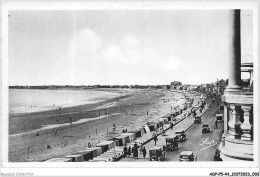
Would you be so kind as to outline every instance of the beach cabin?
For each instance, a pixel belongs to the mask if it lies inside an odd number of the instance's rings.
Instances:
[[[43,162],[72,162],[72,158],[53,158],[49,159]]]
[[[116,144],[116,146],[124,146],[126,142],[126,137],[124,136],[119,136],[111,139],[114,140],[115,140]]]
[[[164,122],[164,124],[168,124],[169,122],[168,123],[168,118],[161,118]]]
[[[82,155],[83,157],[83,161],[89,161],[89,160],[94,158],[93,155],[93,151],[85,150],[81,151],[79,151],[73,154],[74,155]]]
[[[64,158],[71,158],[72,160],[72,162],[83,162],[84,160],[83,155],[82,154],[72,155],[74,154],[70,155],[69,155]]]
[[[129,142],[133,141],[137,138],[135,138],[135,133],[122,133],[121,136],[128,136],[129,138]]]
[[[96,143],[96,147],[101,147],[102,149],[102,153],[103,153],[110,149],[114,147],[114,141],[103,141],[105,142],[101,142],[97,144]]]
[[[120,135],[123,136],[125,139],[125,143],[130,143],[130,139],[129,135],[123,134]]]
[[[151,132],[152,131],[156,131],[157,129],[157,124],[149,124],[148,126]]]
[[[86,148],[87,151],[91,151],[93,153],[93,157],[96,157],[102,154],[102,148],[100,147],[96,147],[92,148]]]
[[[173,117],[172,118],[176,116],[177,116],[177,115],[176,111],[173,111],[169,114]]]
[[[165,118],[169,121],[171,121],[171,120],[173,116],[172,115],[168,113],[168,114],[165,115],[161,118]]]
[[[143,127],[144,131],[144,133],[150,133],[150,130],[148,125],[144,125]]]
[[[137,129],[128,131],[131,133],[135,133],[135,137],[137,138],[142,136],[144,132],[143,129],[144,128],[141,128]]]
[[[164,124],[164,120],[160,118],[158,119],[159,125],[159,127],[162,127]]]

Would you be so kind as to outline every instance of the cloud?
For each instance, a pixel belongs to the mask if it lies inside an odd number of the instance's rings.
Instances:
[[[102,45],[102,39],[93,31],[87,28],[85,28],[75,33],[71,42],[72,42],[72,46],[74,51],[74,54],[81,55],[94,54],[98,52],[101,49]]]
[[[119,59],[123,58],[122,49],[121,50],[120,46],[115,45],[111,45],[109,46],[102,51],[102,53],[103,57],[104,57],[111,60],[121,60]]]
[[[142,53],[139,46],[140,45],[140,41],[133,37],[127,36],[129,37],[124,38],[117,44],[113,44],[103,49],[102,52],[101,51],[103,57],[110,60],[110,62],[114,62],[112,61],[128,64],[134,64],[139,60],[141,59]]]
[[[170,70],[174,70],[179,69],[184,66],[179,58],[175,57],[169,57],[167,62],[166,63],[165,69],[166,68]]]
[[[140,44],[139,40],[134,37],[130,36],[127,37],[121,40],[120,45],[123,49],[128,50],[132,50],[139,49],[137,48],[141,45]]]

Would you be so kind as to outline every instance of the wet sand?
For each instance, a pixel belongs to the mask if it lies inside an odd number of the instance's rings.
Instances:
[[[75,152],[87,148],[89,142],[94,145],[101,141],[121,134],[123,128],[127,128],[129,130],[138,128],[145,124],[146,122],[155,120],[164,115],[170,112],[172,106],[176,105],[176,100],[183,101],[181,94],[165,90],[152,90],[134,89],[123,96],[104,101],[105,102],[88,105],[84,105],[62,109],[59,113],[57,110],[26,114],[14,115],[10,117],[11,124],[10,122],[9,149],[9,162],[42,161],[54,157],[64,157],[64,156]],[[112,127],[114,123],[117,127],[116,132],[112,132]],[[51,150],[46,148],[47,144],[51,146]],[[28,147],[30,147],[29,154],[29,159],[28,156]],[[71,125],[69,117],[71,117],[72,123]]]

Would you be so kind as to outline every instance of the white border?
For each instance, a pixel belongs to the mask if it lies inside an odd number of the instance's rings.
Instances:
[[[151,167],[145,171],[147,171],[147,175],[151,176],[156,175],[162,175],[161,170],[154,168],[165,168],[163,174],[164,175],[173,170],[179,174],[188,174],[185,172],[196,172],[196,174],[202,174],[202,169],[195,169],[198,167],[203,167],[203,172],[208,175],[207,171],[213,172],[220,167],[222,168],[215,171],[222,171],[226,170],[231,171],[230,167],[240,168],[241,172],[245,170],[245,167],[259,167],[259,159],[258,155],[259,151],[259,141],[256,137],[254,141],[255,144],[254,153],[255,162],[234,162],[230,163],[226,162],[211,162],[181,163],[163,162],[165,163],[142,163],[138,162],[116,163],[43,163],[39,162],[21,163],[8,163],[8,120],[8,94],[8,11],[11,10],[120,10],[158,10],[199,9],[253,9],[253,39],[256,39],[253,41],[254,75],[255,86],[254,105],[255,109],[254,118],[254,125],[259,125],[259,112],[255,113],[259,107],[259,100],[258,96],[259,86],[257,82],[259,74],[258,66],[259,52],[258,54],[259,44],[259,33],[259,5],[258,1],[249,2],[243,1],[231,1],[205,2],[199,1],[195,2],[179,1],[172,2],[168,1],[162,1],[158,2],[152,1],[126,1],[122,2],[110,1],[99,1],[95,2],[91,1],[86,2],[76,1],[70,2],[66,1],[54,2],[35,2],[29,1],[27,2],[2,2],[2,9],[2,69],[2,118],[2,146],[2,166],[5,169],[17,171],[25,169],[18,169],[31,167],[30,171],[34,171],[35,174],[46,175],[50,175],[52,170],[47,170],[44,168],[71,167],[59,170],[59,175],[65,176],[75,175],[75,171],[71,172],[71,168],[75,168],[79,174],[84,174],[87,170],[92,175],[109,175],[105,172],[111,171],[111,175],[115,173],[115,169],[112,167],[122,167],[116,170],[122,175],[140,175],[133,170],[124,168],[142,168]],[[255,135],[259,135],[259,131],[257,126],[254,126],[254,131]],[[82,169],[82,167],[88,167],[88,169]],[[98,169],[105,167],[105,170]],[[181,168],[183,167],[187,168],[187,170]],[[247,168],[246,168],[246,171],[251,171]],[[168,173],[169,175],[173,175],[173,173]],[[250,170],[256,171],[254,168]]]

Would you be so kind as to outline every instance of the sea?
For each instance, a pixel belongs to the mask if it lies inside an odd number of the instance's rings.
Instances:
[[[9,89],[9,114],[26,113],[38,112],[42,111],[53,110],[66,107],[77,106],[85,104],[91,104],[100,102],[116,97],[120,96],[121,93],[117,92],[97,90],[80,90],[52,89]]]

